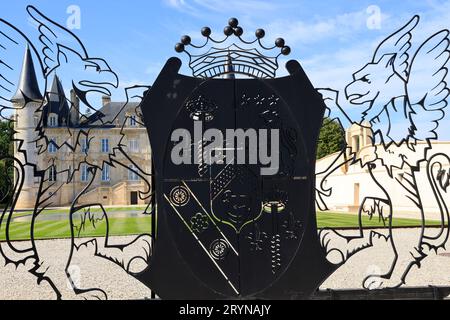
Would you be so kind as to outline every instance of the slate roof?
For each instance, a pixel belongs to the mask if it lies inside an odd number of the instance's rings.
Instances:
[[[106,104],[99,110],[80,123],[80,126],[85,127],[87,126],[92,127],[100,126],[104,127],[110,125],[113,127],[118,126],[122,127],[126,119],[127,113],[132,114],[136,114],[136,109],[140,104],[136,102],[111,102]]]
[[[27,44],[25,52],[19,83],[17,91],[10,101],[14,102],[18,102],[25,101],[25,98],[39,101],[43,98],[37,81],[36,74],[32,57],[30,49]]]
[[[71,122],[70,121],[70,110],[68,101],[66,98],[63,87],[60,80],[56,74],[53,79],[52,85],[50,91],[47,93],[46,98],[47,100],[43,108],[44,126],[48,126],[48,116],[52,113],[58,115],[58,126],[67,126],[67,121]],[[71,126],[73,125],[70,123],[68,124]]]
[[[58,117],[58,127],[81,127],[79,128],[94,127],[110,128],[112,127],[123,126],[127,114],[136,114],[136,109],[140,104],[136,102],[110,102],[104,105],[100,110],[89,116],[81,116],[80,123],[76,124],[71,123],[70,116],[70,108],[71,103],[67,100],[62,83],[57,75],[54,76],[50,90],[46,94],[44,99],[39,88],[31,52],[29,46],[27,45],[25,52],[20,79],[17,91],[11,101],[20,103],[29,99],[39,101],[45,100],[43,111],[43,118],[44,126],[48,126],[48,119],[50,114],[56,114]]]

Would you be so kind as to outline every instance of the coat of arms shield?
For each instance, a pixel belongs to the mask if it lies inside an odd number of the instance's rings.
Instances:
[[[151,282],[160,297],[181,297],[182,292],[197,298],[302,297],[310,295],[331,270],[318,243],[315,218],[314,189],[314,171],[316,142],[324,111],[324,106],[320,95],[315,91],[298,63],[294,61],[288,63],[289,77],[260,80],[232,79],[200,79],[179,75],[181,61],[173,57],[167,63],[154,86],[147,94],[142,107],[152,146],[156,174],[157,212],[157,233],[155,245],[154,264],[143,281]],[[275,174],[262,175],[266,163],[260,159],[255,162],[241,163],[235,160],[239,150],[244,151],[248,161],[251,156],[249,149],[255,141],[244,139],[241,143],[226,133],[247,132],[250,128],[257,133],[257,145],[268,144],[267,150],[271,150],[271,133],[278,132],[278,148],[275,154]],[[186,133],[180,150],[187,163],[174,163],[173,158],[177,140],[173,140],[175,132],[181,129]],[[214,139],[204,140],[210,130],[223,132],[223,142],[218,144]],[[209,148],[214,157],[223,161],[208,161],[204,151],[215,141],[215,148]],[[310,268],[312,273],[303,279],[301,269]]]
[[[200,56],[189,55],[194,78],[180,74],[182,63],[177,57],[169,59],[152,88],[147,93],[141,106],[152,147],[157,202],[155,247],[152,264],[142,278],[161,298],[178,299],[189,297],[195,299],[308,298],[334,269],[326,260],[318,238],[315,217],[315,172],[316,146],[325,108],[321,95],[315,90],[298,62],[294,60],[287,62],[288,76],[276,78],[277,58],[264,57],[255,49],[244,50],[233,44],[225,50],[214,48]],[[186,35],[175,48],[182,53],[191,41]],[[290,49],[284,45],[284,40],[275,41],[282,54],[289,54]],[[201,33],[211,42],[209,28],[204,28]],[[235,19],[230,19],[230,28],[237,28]],[[264,31],[257,30],[257,38],[264,37]],[[246,80],[237,75],[247,75]]]

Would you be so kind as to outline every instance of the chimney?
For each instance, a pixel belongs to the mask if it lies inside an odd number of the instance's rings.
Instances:
[[[80,100],[76,93],[74,89],[73,88],[70,92],[71,98],[71,103],[72,105],[70,111],[70,120],[71,126],[77,126],[79,125],[80,115]]]
[[[104,106],[110,103],[111,103],[111,97],[106,95],[102,96],[102,105]]]

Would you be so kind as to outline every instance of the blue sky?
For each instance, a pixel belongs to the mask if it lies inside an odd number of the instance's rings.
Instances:
[[[341,88],[350,81],[352,74],[369,61],[377,44],[416,14],[421,14],[422,20],[415,37],[417,43],[439,30],[450,27],[450,1],[430,0],[395,1],[391,0],[336,0],[320,1],[300,0],[278,1],[248,0],[124,0],[109,1],[103,0],[89,1],[85,0],[59,1],[49,0],[29,1],[15,0],[2,3],[1,17],[13,23],[27,33],[33,34],[36,30],[30,22],[25,9],[28,4],[34,5],[52,19],[64,25],[69,16],[66,11],[70,5],[78,5],[81,11],[81,28],[74,31],[83,41],[90,55],[104,58],[117,73],[123,86],[135,84],[152,84],[166,60],[172,56],[177,55],[173,48],[183,34],[189,34],[196,40],[203,26],[210,26],[214,33],[220,34],[231,16],[237,17],[245,31],[244,37],[252,38],[256,29],[260,27],[266,29],[266,41],[271,44],[276,37],[283,36],[292,49],[291,58],[300,61],[316,87],[332,87]],[[373,19],[374,9],[380,9],[381,19],[376,28],[368,27],[368,20]],[[123,99],[123,95],[117,91],[112,99]],[[69,75],[61,75],[64,83],[68,81]]]

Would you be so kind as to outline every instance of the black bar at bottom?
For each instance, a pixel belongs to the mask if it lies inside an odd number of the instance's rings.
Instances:
[[[428,287],[405,287],[393,289],[371,290],[330,290],[332,289],[318,291],[312,298],[312,300],[443,300],[450,297],[450,287],[436,287],[430,286]]]

